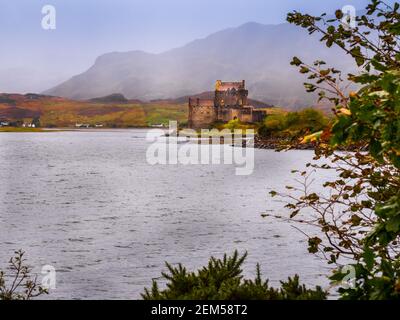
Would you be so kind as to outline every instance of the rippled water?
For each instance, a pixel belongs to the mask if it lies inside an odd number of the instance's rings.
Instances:
[[[249,176],[235,176],[234,167],[227,165],[191,165],[149,166],[144,155],[147,147],[144,130],[105,130],[42,133],[1,133],[0,139],[0,269],[4,267],[14,250],[21,248],[27,252],[27,257],[36,272],[40,272],[41,266],[49,264],[57,269],[57,287],[48,298],[101,299],[125,299],[138,298],[144,287],[151,285],[151,279],[159,277],[165,261],[173,263],[181,262],[192,269],[204,265],[211,255],[218,256],[236,249],[250,253],[245,268],[246,276],[254,276],[256,262],[261,263],[263,273],[274,283],[298,272],[307,284],[326,284],[321,275],[327,273],[326,263],[307,253],[307,246],[303,236],[286,222],[262,218],[261,214],[267,211],[282,212],[282,204],[271,202],[267,196],[269,188],[281,188],[292,181],[290,170],[303,167],[312,157],[311,151],[296,151],[281,153],[265,150],[255,150],[255,172]]]

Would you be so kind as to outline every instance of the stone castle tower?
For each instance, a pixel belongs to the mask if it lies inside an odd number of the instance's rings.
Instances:
[[[248,106],[248,91],[245,87],[245,81],[235,82],[224,82],[217,79],[215,87],[215,94],[213,100],[209,99],[189,98],[189,113],[188,126],[195,129],[208,128],[215,122],[227,122],[231,120],[238,119],[242,122],[249,123],[262,121],[266,114],[266,112],[262,110],[257,110],[252,106]]]
[[[215,87],[215,107],[242,107],[247,105],[248,90],[245,89],[245,81],[239,82],[223,82],[217,79]]]

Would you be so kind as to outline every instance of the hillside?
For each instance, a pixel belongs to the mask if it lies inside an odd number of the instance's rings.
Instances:
[[[83,123],[92,125],[101,124],[107,127],[143,127],[155,124],[168,124],[168,120],[176,120],[183,124],[187,122],[188,112],[188,97],[182,97],[175,99],[156,100],[148,102],[144,102],[137,100],[128,100],[121,94],[114,94],[107,96],[84,101],[45,95],[31,94],[22,95],[20,94],[0,94],[0,120],[27,122],[35,118],[40,118],[41,127],[73,127],[77,123]],[[269,108],[270,106],[255,100],[249,100],[255,107],[262,108]],[[213,92],[205,92],[192,97],[209,98],[213,97]]]
[[[305,92],[303,86],[304,79],[290,63],[291,59],[294,55],[311,62],[317,59],[322,59],[328,63],[344,71],[354,70],[355,66],[343,53],[336,49],[326,50],[316,37],[311,37],[302,29],[289,24],[269,25],[254,23],[248,23],[239,27],[227,29],[213,34],[203,39],[196,40],[182,47],[158,54],[147,53],[142,51],[116,52],[105,54],[97,58],[94,64],[88,70],[53,88],[44,93],[76,99],[89,99],[119,92],[129,99],[138,99],[146,101],[182,97],[211,90],[216,80],[246,80],[250,96],[254,99],[270,104],[294,108],[304,107],[314,103],[314,98]]]
[[[104,103],[126,103],[129,101],[121,94],[112,94],[102,97],[90,99],[91,102]]]
[[[28,122],[35,118],[40,118],[40,124],[44,127],[74,127],[76,123],[83,123],[92,125],[101,124],[105,127],[144,127],[149,125],[162,123],[167,124],[169,120],[176,120],[182,123],[187,122],[187,103],[138,103],[134,101],[116,102],[112,102],[105,98],[106,102],[92,101],[79,101],[63,98],[44,95],[37,95],[29,94],[25,95],[13,94],[0,94],[0,120]]]

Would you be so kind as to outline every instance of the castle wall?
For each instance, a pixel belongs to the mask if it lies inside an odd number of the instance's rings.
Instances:
[[[254,122],[253,119],[253,108],[251,107],[219,107],[221,108],[217,108],[217,120],[220,121],[224,122],[228,122],[235,119],[239,119],[241,122],[245,122],[249,123]]]
[[[252,118],[252,122],[259,122],[263,121],[266,116],[267,116],[267,112],[263,110],[253,110]]]
[[[241,120],[241,110],[237,108],[229,108],[230,112],[230,119],[228,120],[232,120],[237,119]]]
[[[211,124],[217,120],[216,109],[214,106],[214,100],[189,99],[189,122],[188,124],[189,128],[198,129],[204,128],[208,128]]]
[[[231,115],[231,109],[229,108],[222,108],[222,107],[217,109],[218,111],[217,119],[218,121],[227,122],[233,119]]]
[[[243,122],[248,123],[253,122],[253,108],[251,107],[243,107],[245,108],[241,108],[240,112],[240,116],[238,117],[242,123]]]
[[[245,89],[245,81],[239,82],[223,82],[219,80],[216,82],[215,99],[215,106],[220,107],[225,107],[242,106],[247,105],[248,90]]]
[[[232,89],[233,90],[223,91],[216,91],[215,94],[215,104],[217,107],[221,107],[240,106],[247,105],[247,99],[248,91],[242,89],[238,90]]]

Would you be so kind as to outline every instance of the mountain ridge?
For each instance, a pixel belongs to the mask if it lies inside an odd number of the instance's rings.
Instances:
[[[306,94],[302,85],[305,79],[303,75],[299,75],[296,69],[290,65],[291,57],[296,56],[311,62],[317,59],[322,59],[346,72],[354,71],[354,63],[337,49],[327,50],[315,36],[309,36],[307,32],[288,23],[269,25],[250,22],[237,27],[225,29],[211,34],[204,38],[195,40],[183,46],[160,53],[150,53],[139,50],[106,53],[96,58],[95,62],[90,68],[55,87],[43,93],[75,99],[86,100],[119,92],[128,98],[146,101],[178,98],[196,93],[210,91],[217,79],[226,80],[247,80],[249,94],[252,98],[269,104],[297,108],[309,106],[315,102],[314,96]]]

